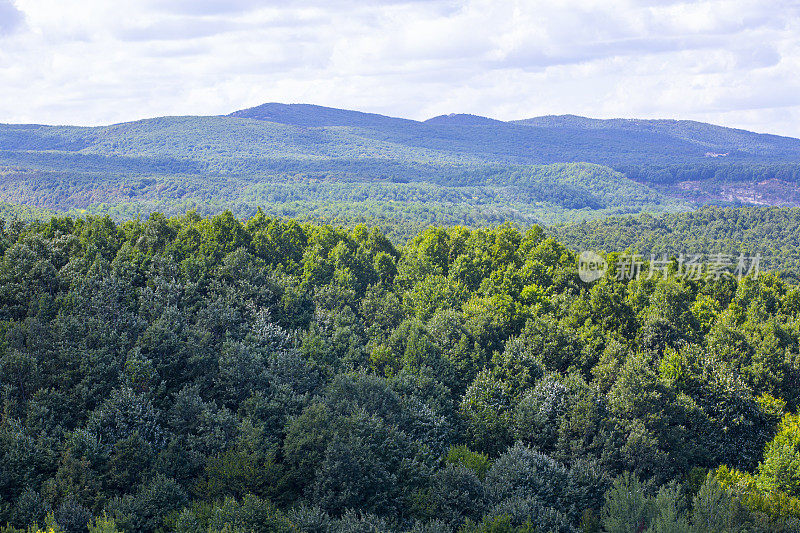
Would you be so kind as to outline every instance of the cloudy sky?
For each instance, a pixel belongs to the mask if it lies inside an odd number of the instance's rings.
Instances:
[[[370,3],[356,0],[259,1],[243,0],[0,0],[0,122],[30,122],[54,124],[105,124],[161,115],[220,114],[270,101],[318,104],[420,119],[451,112],[473,113],[503,119],[570,113],[596,117],[684,118],[800,137],[800,0],[661,2],[654,0],[387,1]]]

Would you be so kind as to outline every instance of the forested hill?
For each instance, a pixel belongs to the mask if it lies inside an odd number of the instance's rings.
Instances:
[[[575,161],[617,165],[658,163],[667,160],[672,163],[707,162],[710,153],[719,154],[726,161],[771,163],[776,162],[800,163],[800,139],[761,134],[691,121],[663,120],[600,120],[568,115],[543,117],[506,122],[474,115],[458,114],[444,115],[421,122],[309,105],[265,104],[254,108],[238,111],[229,116],[254,119],[297,126],[314,127],[336,126],[358,128],[382,133],[395,142],[413,146],[476,154],[484,158],[515,159],[521,162],[544,163]]]
[[[506,122],[473,115],[452,114],[421,121],[308,105],[267,104],[221,116],[163,117],[99,127],[0,125],[0,201],[56,210],[84,209],[122,219],[157,211],[178,214],[194,207],[204,214],[229,209],[241,216],[251,216],[259,205],[268,207],[274,215],[358,213],[401,222],[419,222],[418,211],[427,210],[424,222],[479,225],[508,220],[553,223],[640,212],[669,212],[712,201],[763,204],[800,204],[800,140],[682,121],[597,120],[566,116]],[[598,179],[619,184],[595,193]]]
[[[0,225],[0,518],[4,533],[309,532],[510,533],[627,531],[712,533],[800,531],[800,289],[773,275],[693,278],[671,270],[627,280],[611,271],[591,284],[580,280],[574,254],[535,226],[523,233],[507,225],[485,230],[430,227],[399,249],[377,230],[362,226],[347,230],[269,218],[260,213],[243,223],[227,212],[209,219],[191,213],[175,219],[157,215],[116,225],[110,218],[53,218],[47,223]]]
[[[773,160],[787,159],[796,163],[800,144],[800,140],[792,138],[766,134],[757,134],[745,130],[729,128],[693,121],[684,120],[594,119],[572,115],[546,116],[511,122],[520,125],[547,128],[561,128],[573,130],[585,130],[627,131],[647,135],[659,135],[688,141],[699,146],[704,146],[714,153],[721,155],[726,153],[730,155],[738,151],[745,153],[769,156]]]
[[[637,217],[617,217],[549,228],[547,232],[574,250],[589,250],[612,252],[635,251],[649,259],[653,253],[660,258],[665,254],[676,257],[682,254],[702,254],[709,258],[718,253],[737,256],[742,253],[748,255],[761,254],[763,267],[780,272],[800,281],[800,208],[755,207],[725,208],[708,206],[694,211],[660,216],[641,215]]]

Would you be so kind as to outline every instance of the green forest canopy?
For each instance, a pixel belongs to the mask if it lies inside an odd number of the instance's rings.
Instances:
[[[634,217],[616,217],[548,228],[547,233],[574,250],[590,250],[613,252],[635,251],[647,258],[677,257],[681,254],[703,254],[707,257],[720,253],[737,256],[742,253],[751,256],[761,254],[763,267],[780,272],[796,280],[800,278],[800,208],[760,207],[721,207],[707,206],[692,211],[654,216],[645,214]]]
[[[535,226],[523,233],[507,224],[491,229],[429,227],[400,248],[366,225],[345,229],[271,218],[259,213],[243,223],[227,212],[207,219],[193,213],[117,223],[108,218],[88,217],[3,225],[0,234],[0,381],[3,398],[0,426],[0,519],[9,533],[33,526],[68,532],[101,531],[487,531],[797,531],[800,526],[800,422],[797,416],[800,378],[800,289],[777,276],[688,280],[672,276],[617,280],[612,271],[591,285],[578,279],[575,254]]]

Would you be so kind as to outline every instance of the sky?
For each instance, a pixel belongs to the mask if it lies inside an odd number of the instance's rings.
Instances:
[[[223,114],[267,102],[310,103],[422,120],[446,113],[471,113],[506,120],[553,114],[574,114],[600,118],[664,118],[689,119],[800,138],[800,0],[683,2],[619,0],[424,1],[290,0],[0,0],[0,122],[91,125],[108,124],[155,116]]]

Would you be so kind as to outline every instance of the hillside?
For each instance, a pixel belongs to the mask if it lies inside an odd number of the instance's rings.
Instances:
[[[800,140],[792,138],[766,134],[758,134],[744,130],[723,127],[694,121],[674,120],[611,119],[607,120],[593,119],[571,115],[547,116],[511,122],[515,124],[535,127],[586,130],[632,131],[642,134],[663,135],[688,141],[706,148],[711,152],[719,154],[727,153],[729,157],[735,153],[767,156],[774,159],[796,160],[800,146]]]
[[[58,214],[51,210],[37,208],[26,205],[12,204],[0,202],[0,221],[8,222],[17,221],[24,221],[45,220]]]
[[[396,222],[419,223],[409,212],[424,202],[438,223],[478,224],[506,220],[553,223],[590,219],[620,213],[672,212],[709,202],[800,205],[800,141],[687,121],[599,120],[571,116],[545,117],[507,122],[465,114],[442,115],[423,122],[368,113],[297,104],[267,104],[221,116],[163,117],[101,127],[0,125],[0,201],[62,211],[80,209],[122,217],[148,214],[154,209],[177,214],[192,206],[207,214],[227,208],[244,217],[263,204],[275,214],[297,212],[313,217],[323,213],[368,213]],[[594,189],[596,172],[612,177],[617,186]]]
[[[589,250],[609,252],[635,251],[649,259],[653,253],[660,258],[665,254],[676,257],[682,254],[702,254],[707,257],[720,253],[737,256],[741,253],[748,255],[762,254],[762,268],[779,271],[792,278],[800,280],[800,208],[763,208],[753,207],[731,208],[705,207],[694,211],[660,216],[641,215],[636,217],[617,217],[549,228],[547,232],[574,250]]]
[[[244,223],[225,213],[211,218],[154,216],[118,224],[107,218],[63,218],[0,229],[0,384],[4,406],[0,422],[0,522],[3,533],[60,532],[90,533],[309,533],[507,533],[633,531],[792,533],[800,527],[798,452],[800,388],[800,289],[774,276],[688,280],[673,276],[619,281],[610,273],[590,285],[579,279],[575,255],[535,227],[523,233],[507,226],[486,230],[430,227],[399,249],[377,230],[363,226],[350,230],[271,219],[260,213]]]

